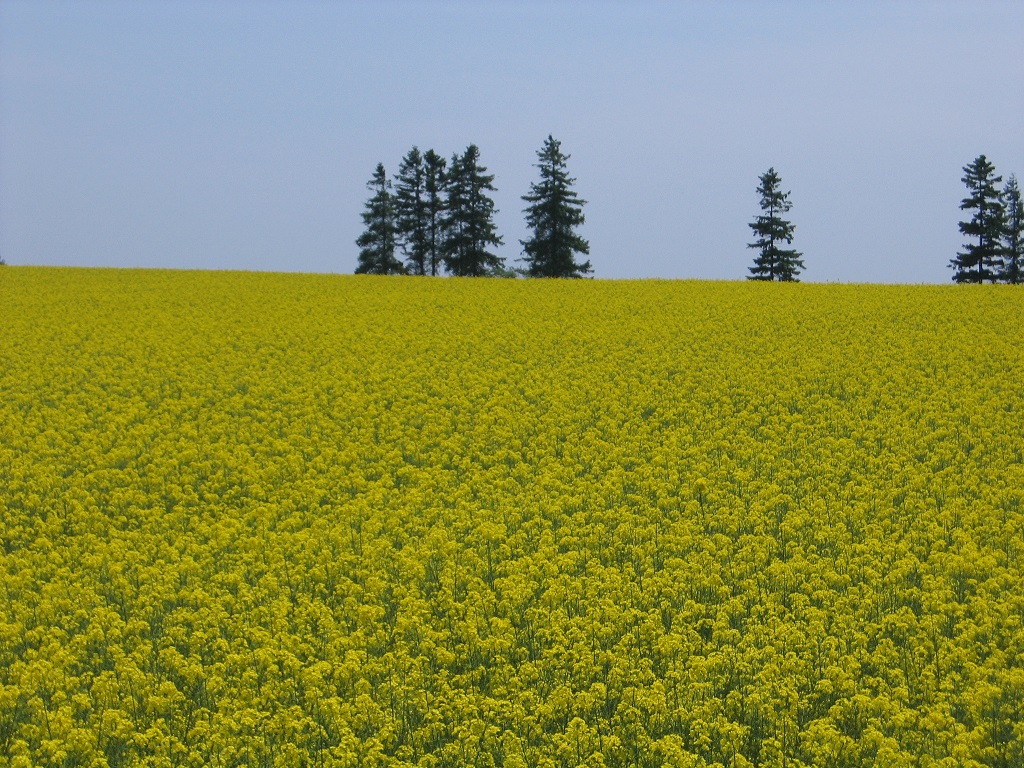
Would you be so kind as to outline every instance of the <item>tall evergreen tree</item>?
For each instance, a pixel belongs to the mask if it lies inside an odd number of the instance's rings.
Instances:
[[[406,269],[411,275],[426,275],[429,253],[429,236],[427,214],[427,198],[425,186],[425,172],[423,156],[415,145],[402,160],[395,180],[394,197],[398,238],[406,258]]]
[[[496,189],[493,185],[494,176],[486,174],[486,168],[479,164],[479,149],[471,144],[461,157],[457,154],[453,156],[448,176],[445,224],[444,261],[449,272],[456,276],[490,276],[508,274],[502,258],[488,251],[488,246],[500,246],[503,241],[497,234],[493,218],[495,211],[494,202],[486,193]]]
[[[427,248],[426,261],[429,265],[431,276],[437,276],[443,264],[444,223],[447,189],[447,171],[445,158],[430,149],[423,156],[425,213]]]
[[[747,246],[758,249],[759,254],[754,260],[754,266],[750,267],[748,279],[771,281],[797,281],[797,276],[804,266],[800,253],[793,249],[779,248],[780,243],[792,244],[795,225],[780,217],[791,209],[792,204],[789,200],[790,192],[782,193],[779,187],[781,179],[773,167],[759,177],[760,184],[757,189],[760,196],[760,206],[763,212],[749,226],[758,238]]]
[[[1021,194],[1016,177],[1012,173],[1008,179],[1003,192],[1003,199],[1005,207],[1004,242],[1004,262],[1000,277],[1003,281],[1014,284],[1024,283],[1024,212],[1022,208]]]
[[[527,265],[527,274],[532,277],[578,278],[593,271],[589,260],[579,264],[575,259],[575,254],[589,255],[589,243],[575,232],[574,228],[584,223],[585,219],[582,209],[585,203],[572,189],[575,179],[568,176],[566,164],[569,157],[561,152],[560,142],[549,136],[537,154],[540,162],[535,165],[540,171],[541,179],[539,183],[531,183],[531,192],[521,198],[530,205],[524,210],[527,224],[534,232],[529,240],[521,241]]]
[[[952,279],[959,283],[980,283],[986,280],[994,283],[1002,270],[1004,247],[1005,211],[998,185],[1002,180],[1002,176],[995,176],[995,166],[982,154],[969,165],[963,168],[965,174],[962,179],[971,194],[960,203],[960,210],[975,210],[971,221],[960,222],[959,229],[965,236],[978,238],[977,243],[965,243],[963,252],[957,252],[957,257],[951,260],[949,266],[956,270]]]
[[[366,210],[361,214],[366,228],[355,242],[360,248],[356,273],[369,274],[402,274],[402,265],[395,256],[397,241],[397,227],[394,200],[390,191],[391,183],[387,178],[383,164],[379,163],[367,187],[374,193],[365,205]]]

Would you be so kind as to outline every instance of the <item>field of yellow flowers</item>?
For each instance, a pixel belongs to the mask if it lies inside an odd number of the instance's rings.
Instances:
[[[0,766],[505,766],[509,768],[772,766],[1008,767],[1024,765],[1024,297],[1014,286],[862,286],[646,281],[515,281],[5,267],[0,282]]]

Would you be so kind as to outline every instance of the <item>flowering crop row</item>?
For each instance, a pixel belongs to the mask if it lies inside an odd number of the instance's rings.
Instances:
[[[0,291],[0,766],[692,766],[1007,766],[1024,764],[1024,295],[1013,287],[776,285],[754,283],[424,280],[413,278],[5,268]]]

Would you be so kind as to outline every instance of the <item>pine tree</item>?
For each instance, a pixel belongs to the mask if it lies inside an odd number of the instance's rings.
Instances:
[[[977,237],[979,242],[963,244],[964,250],[951,260],[949,266],[956,270],[952,279],[959,283],[980,283],[986,280],[993,282],[998,278],[1002,267],[1004,248],[1005,211],[998,186],[1003,177],[994,176],[995,169],[983,153],[969,165],[963,168],[965,175],[962,179],[970,191],[970,195],[961,202],[960,210],[976,210],[972,220],[958,224],[961,233],[969,237]]]
[[[1007,283],[1018,284],[1024,283],[1024,212],[1022,208],[1021,195],[1016,177],[1011,174],[1008,179],[1003,194],[1005,209],[1003,267],[999,277]]]
[[[759,249],[759,253],[747,279],[773,281],[797,281],[797,276],[804,266],[800,253],[792,249],[783,249],[778,246],[784,241],[788,244],[792,243],[795,226],[780,215],[786,213],[793,207],[789,199],[790,192],[782,193],[779,188],[781,179],[773,167],[759,177],[760,185],[757,190],[761,198],[760,205],[763,212],[749,226],[758,238],[747,247]]]
[[[521,198],[530,205],[524,210],[527,224],[534,232],[529,240],[521,241],[525,257],[521,260],[527,263],[527,274],[532,277],[578,278],[593,271],[589,261],[577,263],[573,254],[589,255],[589,244],[573,230],[586,221],[582,209],[585,203],[572,189],[575,179],[568,176],[566,163],[570,156],[561,153],[560,142],[549,136],[537,154],[540,161],[536,166],[540,171],[541,183],[532,183],[530,193]]]
[[[414,146],[402,160],[395,180],[394,197],[398,238],[406,258],[406,267],[409,274],[420,275],[426,274],[429,251],[429,237],[427,215],[427,204],[424,161],[418,147]]]
[[[355,242],[360,248],[358,265],[355,272],[365,274],[401,274],[403,270],[401,264],[395,256],[397,241],[397,230],[394,199],[390,191],[391,183],[387,180],[384,165],[379,163],[367,187],[375,193],[365,204],[366,210],[361,214],[366,228],[364,232]]]
[[[427,262],[430,266],[430,275],[437,276],[443,263],[444,223],[447,189],[447,180],[446,159],[431,149],[424,153],[423,159],[424,175],[425,217],[427,237]]]
[[[448,178],[445,222],[444,263],[449,272],[456,276],[490,276],[507,274],[503,259],[487,250],[488,246],[502,245],[502,238],[496,234],[496,227],[493,221],[494,202],[486,193],[496,189],[493,185],[494,175],[486,175],[486,168],[479,164],[479,149],[471,144],[462,156],[453,155]]]

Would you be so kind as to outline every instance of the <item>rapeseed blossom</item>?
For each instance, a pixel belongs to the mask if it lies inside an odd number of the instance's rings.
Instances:
[[[1023,295],[1012,287],[783,285],[653,281],[515,281],[143,271],[6,268],[0,290],[5,325],[0,351],[0,765],[494,766],[994,766],[1024,763],[1024,586]]]

